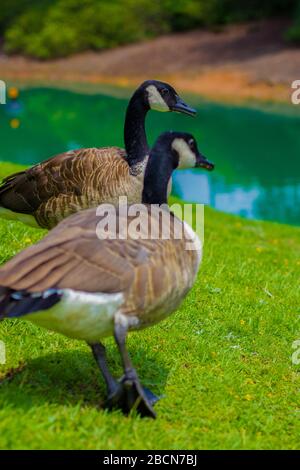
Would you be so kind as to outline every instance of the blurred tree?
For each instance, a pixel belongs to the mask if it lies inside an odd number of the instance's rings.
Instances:
[[[293,25],[290,27],[285,36],[287,40],[300,44],[300,0],[298,0],[298,3],[295,14],[295,19]]]
[[[68,0],[1,0],[0,19],[0,33],[5,39],[5,50],[12,53],[19,52],[42,59],[63,56],[89,49],[103,49],[148,38],[171,31],[182,31],[194,28],[262,18],[274,15],[292,15],[298,0],[228,0]],[[300,19],[299,7],[298,18],[288,34],[289,39],[295,40],[300,35],[299,30]]]
[[[17,18],[23,13],[30,8],[33,8],[37,6],[42,4],[46,8],[51,2],[51,0],[1,0],[0,13],[0,35],[4,34],[4,31],[8,29],[14,21]]]

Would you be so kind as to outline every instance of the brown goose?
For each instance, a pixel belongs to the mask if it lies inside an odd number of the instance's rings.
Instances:
[[[119,147],[96,148],[73,150],[53,157],[24,171],[11,175],[3,180],[0,190],[0,216],[10,219],[15,219],[36,227],[51,228],[67,216],[80,210],[97,206],[101,203],[117,204],[119,196],[126,195],[130,203],[141,202],[145,169],[149,150],[145,130],[145,119],[147,112],[151,109],[159,111],[174,111],[192,115],[197,112],[185,104],[173,88],[169,84],[153,80],[148,80],[139,86],[130,100],[126,113],[124,133],[125,151]]]
[[[105,215],[106,220],[96,215],[95,208],[82,211],[64,220],[41,241],[16,256],[0,269],[0,318],[19,317],[73,338],[88,341],[105,380],[108,392],[107,408],[120,407],[126,414],[134,407],[143,415],[155,417],[153,405],[157,399],[150,391],[142,387],[126,350],[125,342],[127,331],[149,326],[161,320],[174,311],[193,285],[201,259],[201,245],[199,239],[190,228],[168,211],[167,200],[167,186],[173,170],[183,163],[212,169],[213,165],[200,154],[193,137],[189,134],[168,132],[161,136],[152,150],[145,174],[145,183],[143,193],[143,204],[120,207]],[[123,361],[124,376],[118,383],[111,375],[107,365],[104,347],[98,339],[114,334]],[[136,218],[132,212],[134,208],[139,212],[138,237],[133,230]],[[102,222],[108,223],[108,230],[101,232]],[[128,236],[124,237],[124,227]],[[188,250],[185,245],[191,243]]]

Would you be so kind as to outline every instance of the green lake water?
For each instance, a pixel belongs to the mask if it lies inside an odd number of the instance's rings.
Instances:
[[[174,176],[173,193],[188,201],[205,203],[220,210],[250,218],[270,220],[299,225],[300,219],[300,114],[293,115],[274,113],[248,108],[242,108],[198,102],[197,108],[200,114],[195,118],[169,113],[150,112],[147,118],[147,132],[150,144],[162,132],[169,129],[187,131],[191,132],[196,137],[200,150],[216,164],[215,172],[210,173],[200,170],[177,170]],[[10,101],[5,105],[0,105],[0,160],[26,164],[33,164],[66,150],[81,147],[97,147],[113,145],[123,146],[123,125],[127,99],[97,94],[89,95],[54,89],[24,89],[17,101]],[[11,128],[11,121],[15,117],[21,122],[18,128]]]

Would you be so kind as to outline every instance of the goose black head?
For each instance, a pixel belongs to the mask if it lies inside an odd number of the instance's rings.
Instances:
[[[209,161],[199,150],[195,138],[191,134],[182,132],[176,132],[170,131],[161,135],[160,139],[163,145],[163,141],[168,142],[170,146],[173,162],[173,168],[191,168],[200,167],[210,171],[214,169],[214,164]]]
[[[160,135],[156,142],[151,150],[145,172],[144,181],[144,186],[142,196],[142,202],[150,204],[162,204],[167,202],[167,191],[169,182],[173,171],[178,168],[191,168],[200,167],[209,170],[213,170],[214,164],[208,161],[198,149],[197,144],[193,136],[189,133],[168,131]]]
[[[166,83],[160,81],[154,80],[147,80],[140,86],[140,90],[143,92],[145,100],[148,105],[150,109],[158,111],[165,112],[171,111],[186,114],[193,116],[196,115],[197,111],[189,106],[183,101],[174,88],[170,85]]]

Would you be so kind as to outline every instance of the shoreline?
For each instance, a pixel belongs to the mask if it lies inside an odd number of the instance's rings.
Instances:
[[[192,93],[214,102],[234,104],[263,103],[274,103],[280,105],[290,105],[292,90],[291,85],[294,80],[300,79],[300,49],[286,44],[282,38],[287,26],[287,20],[279,18],[229,26],[218,32],[201,30],[165,35],[152,40],[123,46],[98,52],[90,51],[63,58],[43,62],[23,56],[8,56],[0,52],[0,79],[16,84],[46,85],[71,88],[74,84],[93,89],[103,86],[117,86],[121,90],[131,89],[146,79],[156,79],[169,82],[182,92]]]
[[[249,90],[245,87],[242,93],[237,93],[233,94],[224,92],[217,93],[213,92],[214,85],[217,89],[219,82],[210,80],[211,91],[196,86],[193,82],[181,77],[153,77],[160,80],[165,81],[170,83],[191,101],[196,106],[203,102],[221,106],[242,107],[278,114],[292,116],[300,116],[300,105],[293,105],[291,102],[291,93],[290,89],[282,85],[272,87],[274,94],[270,92],[267,94],[262,93],[265,88],[264,83],[261,90],[258,86]],[[33,88],[51,88],[85,94],[99,94],[113,96],[117,98],[129,99],[133,91],[145,78],[133,79],[126,77],[116,79],[112,77],[98,77],[91,80],[77,81],[70,79],[57,80],[25,76],[16,78],[5,74],[5,80],[8,87],[16,87],[22,90]],[[280,90],[281,99],[278,98],[278,87]],[[254,93],[260,91],[260,93]]]
[[[175,74],[171,75],[157,74],[152,78],[170,83],[177,89],[203,98],[211,102],[229,104],[241,105],[254,103],[255,104],[268,104],[291,105],[291,95],[293,91],[290,84],[278,83],[273,84],[263,81],[252,82],[250,77],[236,70],[218,69],[194,75],[188,75]],[[142,75],[134,77],[125,76],[115,77],[111,76],[91,75],[83,77],[71,75],[50,77],[40,72],[19,72],[17,75],[6,70],[1,73],[1,79],[7,82],[8,86],[12,86],[16,85],[22,88],[44,86],[72,89],[91,93],[103,90],[109,90],[110,85],[112,88],[111,92],[115,93],[117,87],[120,91],[119,96],[126,96],[147,77]]]

